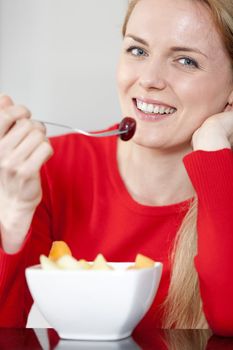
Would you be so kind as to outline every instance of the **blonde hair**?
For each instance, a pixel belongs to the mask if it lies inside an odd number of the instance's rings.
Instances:
[[[174,245],[171,254],[171,262],[172,266],[171,273],[171,279],[167,297],[164,303],[164,313],[163,328],[208,328],[208,324],[205,318],[202,308],[202,302],[199,289],[198,276],[194,266],[194,258],[197,253],[197,229],[196,225],[197,219],[197,199],[194,193],[194,198],[180,228],[177,233]],[[233,0],[195,0],[199,3],[208,7],[218,31],[222,39],[233,65]],[[122,28],[122,34],[125,35],[129,18],[134,8],[140,0],[130,0],[128,8]]]
[[[199,329],[197,330],[164,330],[164,342],[168,349],[171,350],[181,350],[179,349],[191,350],[195,349],[196,350],[205,350],[209,339],[212,335],[212,331],[210,330],[204,330]]]

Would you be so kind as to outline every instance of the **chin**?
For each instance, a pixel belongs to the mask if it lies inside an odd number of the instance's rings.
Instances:
[[[179,152],[184,153],[185,150],[191,151],[191,140],[182,140],[174,139],[174,135],[173,137],[166,137],[167,133],[164,136],[164,133],[149,132],[146,133],[141,130],[137,130],[132,140],[133,142],[139,146],[152,150],[171,152]]]
[[[144,133],[140,130],[141,131],[136,132],[132,140],[135,144],[148,148],[157,149],[164,148],[165,144],[166,144],[166,140],[156,137],[155,133]]]

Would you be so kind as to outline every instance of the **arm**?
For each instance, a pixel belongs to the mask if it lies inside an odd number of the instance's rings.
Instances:
[[[233,281],[231,277],[233,272],[232,254],[233,250],[233,158],[232,151],[228,149],[210,152],[197,151],[185,157],[184,162],[198,197],[198,219],[197,223],[198,237],[198,252],[195,259],[195,263],[199,278],[200,288],[204,311],[209,324],[215,333],[223,335],[233,335]]]
[[[48,225],[45,208],[40,204],[41,219],[36,228],[30,229],[31,223],[36,209],[42,198],[40,171],[42,164],[52,155],[52,149],[46,137],[46,131],[43,125],[35,122],[30,119],[31,114],[25,107],[15,105],[9,97],[0,94],[0,324],[4,326],[18,326],[24,324],[26,315],[23,303],[26,299],[31,300],[27,296],[24,272],[25,266],[33,262],[31,258],[31,251],[35,257],[38,255],[37,249],[40,249],[46,245],[43,239],[46,232],[45,226],[41,228],[41,225]],[[37,242],[32,242],[37,238]],[[27,305],[31,304],[27,301]]]
[[[46,175],[44,168],[42,174],[43,182],[43,198],[34,215],[32,224],[28,232],[27,237],[19,251],[13,254],[8,254],[0,247],[0,327],[24,327],[27,321],[27,317],[32,304],[32,299],[26,283],[25,274],[25,268],[31,265],[38,264],[40,254],[48,255],[49,250],[52,242],[51,233],[51,221],[49,191],[48,184],[46,180]]]
[[[198,234],[198,252],[195,260],[195,264],[199,277],[200,289],[204,310],[208,323],[215,333],[222,335],[233,335],[233,282],[231,277],[233,272],[232,254],[233,250],[233,156],[231,149],[231,142],[233,126],[233,114],[230,110],[207,119],[200,129],[195,132],[193,136],[193,144],[194,152],[184,158],[184,162],[198,197],[198,220],[197,224]]]

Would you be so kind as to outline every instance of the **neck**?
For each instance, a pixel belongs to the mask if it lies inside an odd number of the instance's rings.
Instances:
[[[191,147],[184,147],[174,150],[166,150],[150,149],[134,143],[133,141],[123,142],[119,140],[118,147],[118,165],[121,176],[131,196],[138,202],[145,205],[155,205],[159,206],[173,204],[187,200],[193,196],[193,188],[182,161],[184,156],[191,151]]]

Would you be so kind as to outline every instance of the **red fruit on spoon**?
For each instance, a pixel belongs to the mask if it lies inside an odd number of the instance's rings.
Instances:
[[[136,122],[133,118],[129,117],[124,117],[126,118],[123,118],[119,125],[118,131],[126,131],[125,133],[121,134],[120,135],[121,140],[126,141],[130,140],[133,136],[136,130]]]

